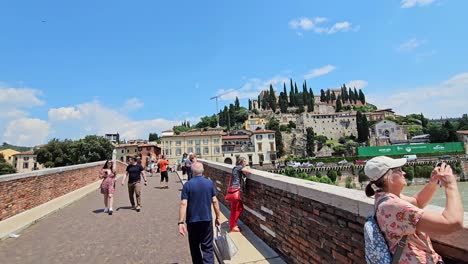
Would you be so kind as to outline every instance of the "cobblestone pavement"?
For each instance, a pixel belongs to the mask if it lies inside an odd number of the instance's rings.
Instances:
[[[164,264],[191,263],[190,255],[187,238],[179,235],[177,226],[180,198],[181,184],[176,173],[169,173],[169,189],[159,189],[159,173],[152,177],[148,177],[148,186],[142,186],[142,206],[141,213],[131,210],[126,186],[121,186],[118,179],[114,207],[114,214],[110,216],[102,212],[103,204],[103,197],[98,190],[65,208],[54,213],[39,221],[22,232],[20,237],[7,239],[0,242],[0,263],[4,264],[17,263],[70,263],[74,264],[85,263],[159,263]]]

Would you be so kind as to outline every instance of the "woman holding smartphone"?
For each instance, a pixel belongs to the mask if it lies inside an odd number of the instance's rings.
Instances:
[[[108,213],[110,215],[114,214],[113,213],[113,195],[115,191],[116,173],[114,168],[113,170],[113,163],[111,160],[107,160],[100,172],[100,178],[103,179],[103,180],[100,187],[101,191],[101,192],[104,196],[104,204],[105,206],[104,213]]]

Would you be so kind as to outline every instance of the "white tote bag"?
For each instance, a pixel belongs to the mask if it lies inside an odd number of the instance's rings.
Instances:
[[[231,238],[228,235],[226,231],[221,231],[219,227],[217,227],[216,237],[215,239],[215,243],[220,253],[223,260],[231,260],[234,255],[238,252],[238,249]]]

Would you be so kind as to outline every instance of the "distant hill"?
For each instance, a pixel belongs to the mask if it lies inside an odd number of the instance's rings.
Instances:
[[[16,146],[8,144],[8,143],[5,142],[0,146],[0,150],[9,149],[11,149],[21,152],[27,151],[31,149],[31,147]]]

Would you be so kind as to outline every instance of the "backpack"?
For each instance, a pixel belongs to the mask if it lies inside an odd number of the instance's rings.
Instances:
[[[379,227],[376,217],[376,213],[375,211],[374,215],[369,216],[366,220],[364,227],[365,253],[365,257],[367,264],[394,264],[398,263],[401,256],[403,250],[406,245],[407,239],[407,235],[403,236],[399,242],[396,250],[394,255],[392,256],[387,244],[384,236],[382,232]],[[377,202],[376,210],[377,211],[380,204],[385,201],[389,199],[389,197],[384,197]]]

